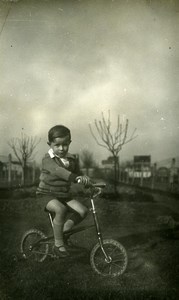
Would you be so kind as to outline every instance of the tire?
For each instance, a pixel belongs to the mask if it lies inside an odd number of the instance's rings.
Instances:
[[[102,251],[99,243],[96,244],[93,248],[90,255],[90,261],[92,269],[99,275],[113,277],[122,275],[125,271],[127,267],[128,262],[128,258],[127,253],[125,249],[121,243],[112,239],[104,239],[103,242],[103,247],[106,253],[109,257],[111,261],[109,262],[108,263]]]
[[[40,242],[41,239],[46,238],[45,234],[39,230],[35,229],[30,229],[32,230],[28,230],[23,236],[21,240],[20,250],[24,259],[30,260],[32,261],[43,262],[46,258],[48,254],[49,250],[49,245],[46,243]],[[37,243],[34,247],[32,246],[36,243]],[[39,242],[39,243],[36,242],[40,241]]]

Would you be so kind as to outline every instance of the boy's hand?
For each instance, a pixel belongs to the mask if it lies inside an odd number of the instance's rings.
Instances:
[[[90,186],[90,184],[91,182],[89,177],[85,175],[83,176],[78,176],[76,179],[77,182],[83,184],[85,186]]]

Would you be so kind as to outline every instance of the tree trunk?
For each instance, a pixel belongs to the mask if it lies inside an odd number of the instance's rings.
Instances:
[[[12,177],[12,168],[11,170],[12,163],[12,159],[11,154],[9,154],[8,159],[8,184],[11,185]]]
[[[21,181],[21,185],[24,186],[25,184],[25,178],[24,169],[22,165],[22,172]]]
[[[21,182],[22,186],[25,186],[26,182],[26,175],[27,165],[26,160],[23,161],[22,170],[22,178]]]
[[[118,157],[117,156],[113,156],[114,158],[114,191],[116,195],[117,193],[118,179]]]
[[[36,163],[37,162],[33,161],[33,165],[32,174],[32,182],[34,185],[36,178]]]

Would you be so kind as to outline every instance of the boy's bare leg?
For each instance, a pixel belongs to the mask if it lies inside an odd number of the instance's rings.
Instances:
[[[68,231],[72,229],[74,225],[74,221],[69,219],[65,222],[63,229],[63,233],[64,232]]]
[[[65,219],[65,217],[67,210],[65,206],[57,200],[55,199],[54,199],[49,202],[48,201],[47,208],[48,210],[55,213],[55,216],[53,220],[53,228],[55,244],[56,247],[60,247],[60,251],[64,251],[66,250],[64,246],[63,248],[64,243],[63,236],[63,230]]]
[[[82,221],[86,216],[88,212],[87,206],[86,208],[83,204],[82,204],[76,200],[72,200],[68,202],[68,206],[69,206],[77,212],[73,214],[72,215],[65,223],[63,229],[63,231],[67,231],[73,228],[74,225],[76,225]]]

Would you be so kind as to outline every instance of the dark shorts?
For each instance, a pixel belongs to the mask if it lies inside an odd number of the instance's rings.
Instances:
[[[45,208],[47,206],[48,202],[54,199],[55,199],[62,203],[66,206],[66,203],[72,200],[72,198],[70,197],[66,198],[62,198],[55,195],[49,194],[43,194],[37,193],[36,196],[37,201],[38,201],[40,206],[43,208]]]

